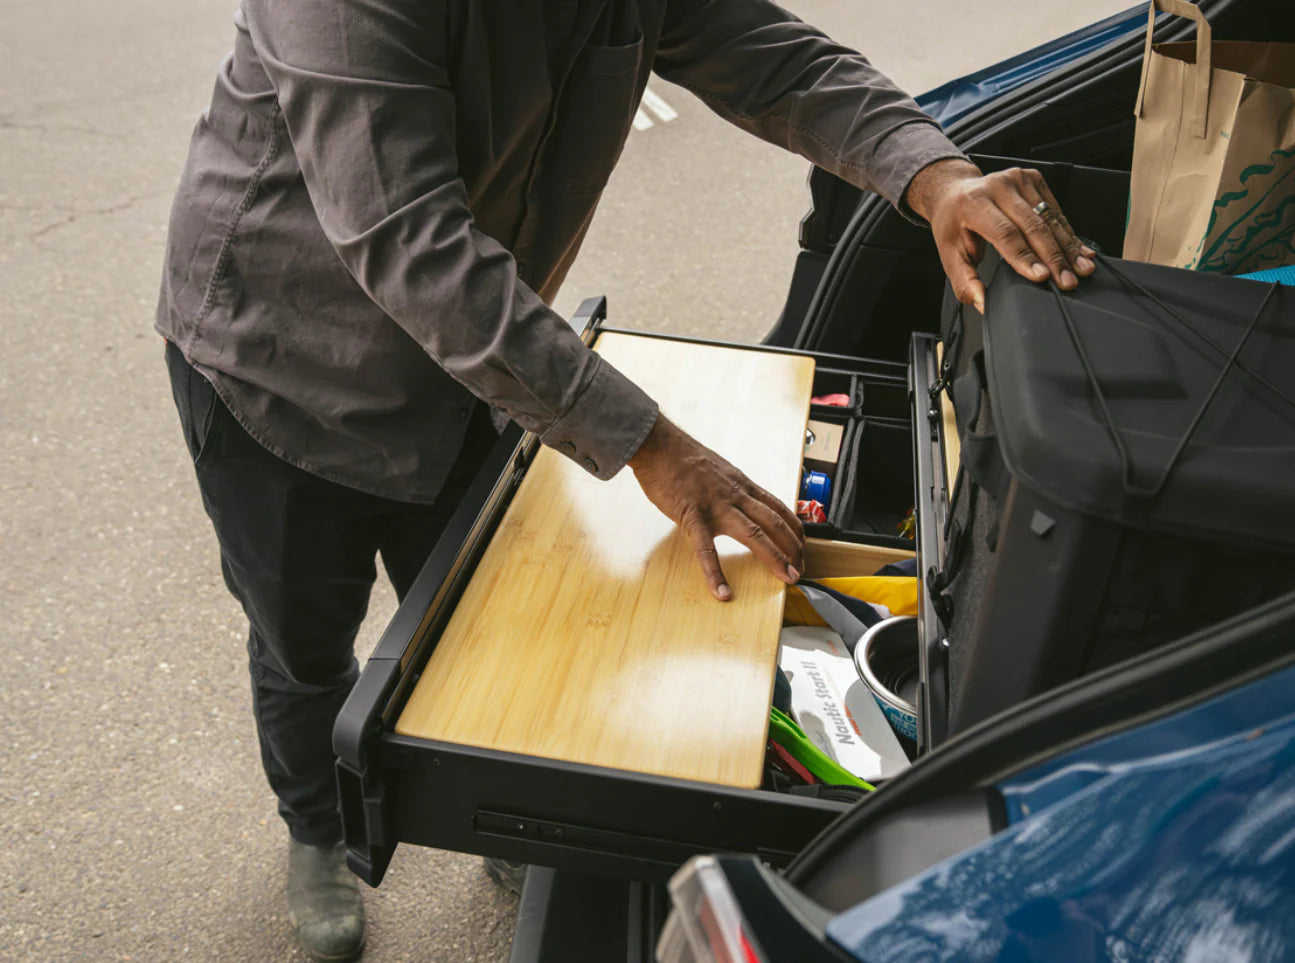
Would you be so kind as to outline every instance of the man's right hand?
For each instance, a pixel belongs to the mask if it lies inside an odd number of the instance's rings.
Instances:
[[[1021,276],[1038,283],[1051,278],[1061,290],[1075,290],[1079,278],[1093,274],[1096,254],[1077,237],[1039,171],[1015,168],[983,175],[975,165],[965,160],[951,159],[934,163],[915,174],[905,196],[911,208],[930,223],[941,261],[959,300],[984,312],[985,287],[976,270],[987,240]]]
[[[715,536],[728,535],[749,548],[779,578],[790,585],[798,581],[803,563],[804,536],[801,522],[788,507],[748,478],[734,466],[678,428],[663,415],[658,415],[657,421],[638,452],[628,462],[648,499],[683,530],[691,541],[713,595],[722,602],[731,599],[732,591],[725,579],[714,543]]]

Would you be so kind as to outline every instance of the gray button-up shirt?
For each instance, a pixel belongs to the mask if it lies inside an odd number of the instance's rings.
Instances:
[[[549,307],[579,248],[651,72],[689,88],[727,120],[897,204],[915,172],[937,159],[961,156],[930,118],[859,56],[763,0],[242,0],[233,52],[222,64],[209,109],[197,124],[171,218],[157,326],[211,382],[234,415],[261,444],[301,468],[364,491],[407,501],[434,500],[458,448],[476,395],[602,479],[616,474],[640,445],[657,417],[654,401],[588,349]]]

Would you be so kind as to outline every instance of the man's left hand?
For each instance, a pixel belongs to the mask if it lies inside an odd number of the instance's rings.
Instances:
[[[930,224],[943,266],[960,301],[984,311],[985,288],[976,270],[987,240],[1021,276],[1039,283],[1050,278],[1062,289],[1073,290],[1079,279],[1093,273],[1095,252],[1078,239],[1039,171],[1016,168],[985,175],[973,164],[954,158],[930,164],[914,177],[905,195],[909,206]]]

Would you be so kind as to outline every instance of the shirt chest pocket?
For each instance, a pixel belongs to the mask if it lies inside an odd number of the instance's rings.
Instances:
[[[623,45],[590,45],[584,48],[573,65],[563,90],[550,165],[556,168],[557,180],[566,191],[576,193],[598,193],[603,189],[624,147],[646,80],[646,73],[643,69],[643,38],[641,32],[635,42]]]

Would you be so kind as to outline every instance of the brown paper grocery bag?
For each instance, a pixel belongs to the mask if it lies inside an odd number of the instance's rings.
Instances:
[[[1240,42],[1212,43],[1210,26],[1198,8],[1185,0],[1152,0],[1141,83],[1135,112],[1137,116],[1128,223],[1124,252],[1127,259],[1236,275],[1295,263],[1295,45]],[[1152,44],[1152,35],[1157,9],[1197,21],[1196,43]]]

